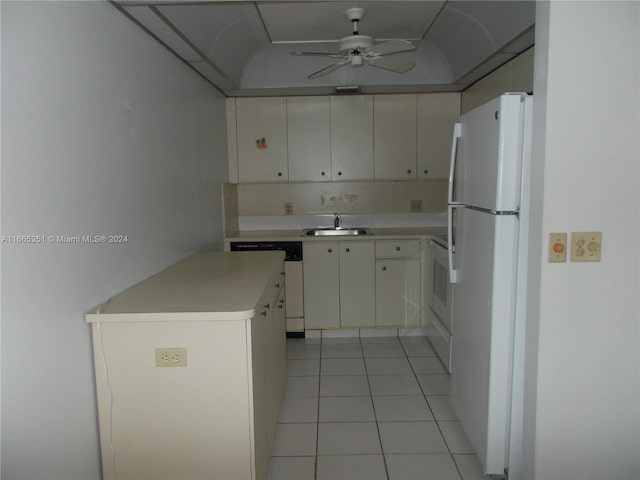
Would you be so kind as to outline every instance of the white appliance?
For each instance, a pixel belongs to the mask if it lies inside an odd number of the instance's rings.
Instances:
[[[455,410],[487,474],[502,475],[508,470],[510,479],[519,478],[521,470],[523,345],[527,240],[532,97],[526,94],[516,93],[503,95],[461,116],[454,130],[449,187],[449,255],[450,281],[456,285],[452,309],[453,342],[451,373],[451,399]],[[455,253],[452,247],[455,235]]]
[[[451,311],[453,287],[449,280],[449,267],[446,235],[432,235],[429,247],[431,253],[429,270],[431,278],[429,296],[429,322],[426,328],[426,334],[438,356],[449,372],[451,371],[452,332],[451,317]]]

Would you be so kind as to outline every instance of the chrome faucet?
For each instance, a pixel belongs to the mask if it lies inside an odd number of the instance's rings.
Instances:
[[[341,217],[342,216],[336,213],[334,217],[334,228],[337,229],[340,227]]]

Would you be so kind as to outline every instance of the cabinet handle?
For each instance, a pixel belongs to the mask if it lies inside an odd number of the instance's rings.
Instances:
[[[342,174],[342,173],[340,170],[338,173],[338,176],[341,176]]]
[[[283,309],[283,305],[278,305],[278,307],[279,309]]]
[[[422,172],[426,175],[426,173],[427,175],[429,171],[426,169]]]
[[[321,173],[321,176],[325,176],[325,172],[323,170]]]
[[[382,266],[381,269],[381,270],[386,271],[387,269],[387,267],[386,266]]]
[[[265,317],[267,316],[267,312],[266,311],[262,311],[264,312],[261,312],[261,315]]]
[[[350,248],[345,248],[345,250],[346,252],[350,252]]]
[[[401,247],[400,246],[396,246],[395,250],[398,251],[400,251]]]
[[[332,248],[328,248],[327,252],[328,250],[328,253],[332,253]]]
[[[282,172],[278,172],[277,175],[277,176],[281,177],[282,176]]]
[[[407,169],[407,174],[411,174],[412,170],[411,169]]]
[[[278,283],[279,284],[275,284],[274,287],[276,288],[280,288],[280,284]]]
[[[264,307],[268,310],[269,308],[270,310],[270,304],[268,303],[266,304],[265,305]]]

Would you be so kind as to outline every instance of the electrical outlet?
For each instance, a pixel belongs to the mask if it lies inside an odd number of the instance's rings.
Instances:
[[[410,212],[413,213],[418,213],[423,211],[423,201],[421,200],[411,200],[410,203]]]
[[[156,367],[187,367],[187,348],[156,348],[155,353]]]
[[[553,263],[559,263],[566,262],[567,240],[567,233],[550,233],[549,236],[548,262]]]
[[[285,215],[293,215],[293,203],[289,202],[284,203]]]
[[[601,258],[602,232],[572,232],[571,237],[571,247],[572,245],[571,258],[571,262],[600,262]]]

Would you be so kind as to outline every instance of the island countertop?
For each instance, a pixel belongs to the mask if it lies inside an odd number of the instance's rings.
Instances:
[[[259,305],[259,301],[269,281],[277,274],[281,273],[284,253],[276,251],[262,252],[203,252],[194,254],[115,296],[84,316],[87,322],[190,321],[241,320],[255,317]]]

